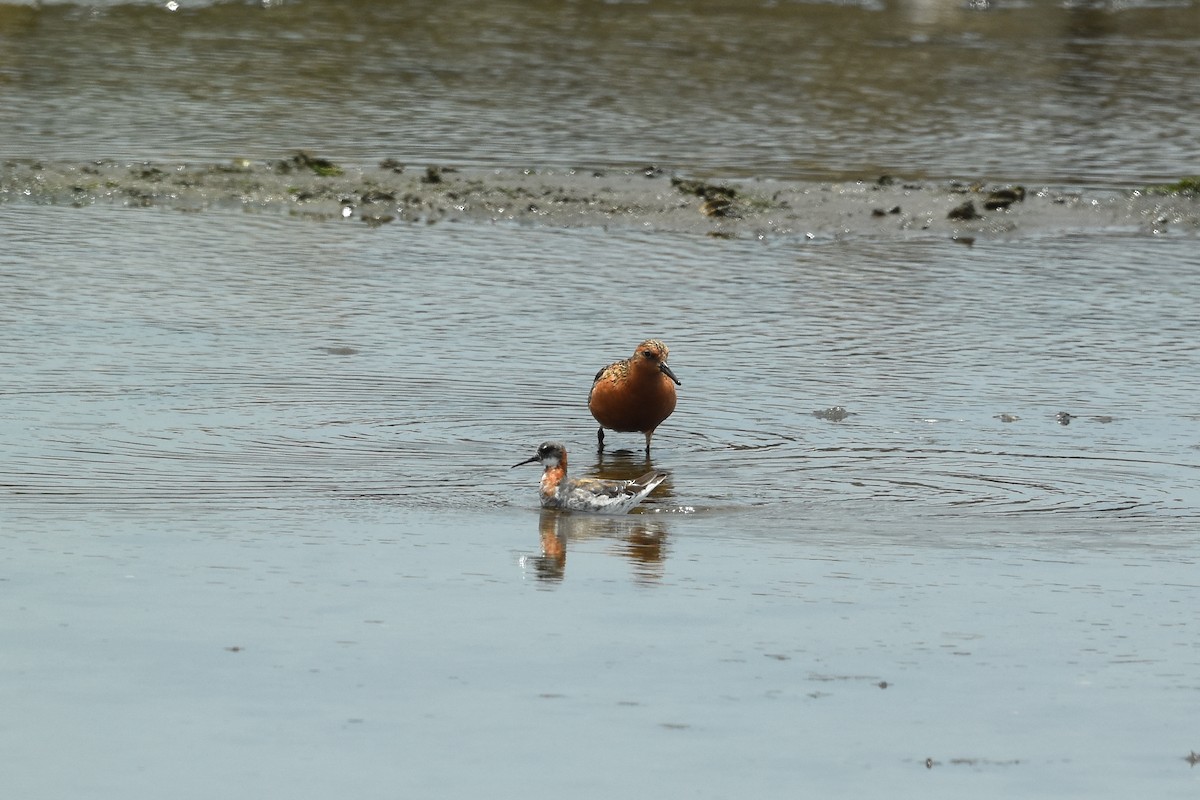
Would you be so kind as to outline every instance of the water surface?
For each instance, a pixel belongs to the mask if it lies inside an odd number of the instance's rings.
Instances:
[[[5,206],[0,209],[4,388],[0,388],[0,548],[3,552],[3,748],[14,760],[5,780],[21,796],[179,797],[398,793],[464,797],[504,791],[591,797],[689,790],[718,797],[763,792],[1078,797],[1110,793],[1180,796],[1195,790],[1193,702],[1200,667],[1195,628],[1200,423],[1194,407],[1196,258],[1191,239],[1105,236],[980,241],[746,240],[510,226],[317,224],[266,215]],[[567,442],[573,470],[627,476],[646,468],[637,435],[608,437],[614,448],[599,460],[584,400],[593,371],[651,333],[667,340],[682,385],[679,409],[656,436],[652,464],[673,476],[641,513],[618,519],[547,516],[535,509],[536,467],[509,470],[546,437]]]
[[[681,506],[707,508],[876,501],[919,504],[922,513],[1110,510],[1165,517],[1193,514],[1197,420],[1191,406],[1196,352],[1191,329],[1197,288],[1194,241],[1113,236],[981,243],[972,248],[942,240],[890,243],[708,241],[683,237],[451,225],[367,231],[354,224],[306,226],[269,217],[5,208],[9,398],[19,399],[17,424],[34,445],[29,455],[48,465],[24,490],[74,496],[74,469],[53,469],[54,459],[99,454],[128,462],[97,490],[116,502],[125,494],[251,496],[274,492],[403,495],[410,505],[477,507],[519,503],[514,487],[534,476],[489,471],[527,456],[541,439],[561,438],[584,470],[594,465],[594,425],[583,407],[593,373],[652,333],[671,343],[683,400],[662,435],[661,467],[685,463],[701,473],[673,496]],[[643,467],[635,436],[616,436],[609,467]],[[138,247],[121,246],[126,226],[136,229]],[[849,412],[839,423],[820,413],[833,406]],[[218,483],[196,483],[220,465]],[[42,255],[49,236],[56,259]]]
[[[548,0],[375,2],[371,0],[290,0],[283,2],[181,2],[173,13],[164,2],[0,5],[0,157],[36,159],[226,160],[276,158],[302,147],[337,160],[373,164],[388,156],[406,162],[516,167],[645,165],[720,174],[780,177],[871,178],[885,172],[916,176],[1122,186],[1174,181],[1198,171],[1193,133],[1200,125],[1200,14],[1195,0],[1075,3],[936,0],[842,3],[657,0],[653,2],[563,2]]]

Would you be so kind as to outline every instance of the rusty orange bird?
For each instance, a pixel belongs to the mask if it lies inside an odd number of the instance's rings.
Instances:
[[[588,400],[588,408],[600,426],[597,435],[599,450],[603,450],[605,428],[619,432],[641,432],[645,435],[646,453],[649,457],[652,436],[655,430],[675,409],[677,397],[675,387],[682,384],[667,364],[669,352],[667,345],[659,339],[648,339],[641,343],[630,358],[615,362],[601,369],[595,376]]]

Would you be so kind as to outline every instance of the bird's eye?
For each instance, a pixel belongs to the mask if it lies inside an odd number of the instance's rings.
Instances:
[[[643,357],[649,360],[655,360],[656,357],[654,352],[650,350],[645,350],[647,351],[643,351]]]

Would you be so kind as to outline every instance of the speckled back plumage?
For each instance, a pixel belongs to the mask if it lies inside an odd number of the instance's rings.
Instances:
[[[639,344],[633,356],[612,363],[600,369],[596,374],[593,380],[592,392],[589,392],[589,403],[592,394],[595,390],[595,384],[599,382],[602,377],[611,382],[618,383],[628,379],[632,362],[637,355],[648,349],[657,353],[659,361],[665,363],[669,357],[669,347],[660,339],[648,339]]]
[[[594,478],[564,479],[559,482],[554,493],[541,495],[541,503],[544,508],[550,508],[608,514],[624,514],[636,506],[667,477],[666,473],[652,471],[632,480],[623,481]]]

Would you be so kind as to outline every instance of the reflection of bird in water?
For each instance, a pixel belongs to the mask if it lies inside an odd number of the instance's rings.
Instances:
[[[523,563],[533,565],[536,577],[543,582],[553,581],[558,583],[564,578],[566,562],[566,537],[559,533],[557,523],[560,515],[552,511],[542,511],[539,522],[539,531],[541,543],[541,557],[523,559]]]
[[[651,440],[654,431],[673,411],[676,405],[676,385],[682,385],[667,363],[669,349],[661,340],[650,339],[639,344],[633,356],[602,368],[595,376],[588,400],[589,410],[600,425],[597,434],[599,450],[603,450],[605,428],[620,432],[642,432],[646,443],[645,452],[649,457]]]
[[[667,477],[666,473],[652,471],[632,480],[613,480],[598,478],[567,479],[567,455],[565,447],[561,443],[545,442],[538,449],[534,456],[513,466],[537,462],[545,467],[540,484],[540,501],[543,508],[610,514],[624,514],[636,506]]]
[[[662,566],[666,556],[667,528],[662,521],[638,515],[624,517],[562,514],[552,510],[544,510],[539,518],[540,556],[522,558],[522,565],[531,567],[535,577],[545,583],[559,583],[565,578],[567,543],[601,539],[613,540],[616,544],[616,552],[630,559],[634,567],[634,580],[640,583],[656,582],[662,578]]]

